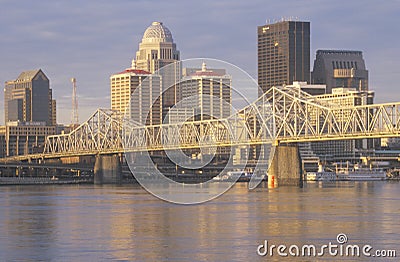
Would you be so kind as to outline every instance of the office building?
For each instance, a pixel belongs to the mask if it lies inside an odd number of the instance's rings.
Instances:
[[[162,22],[153,22],[145,31],[141,42],[139,45],[139,49],[136,53],[136,60],[134,61],[136,69],[147,71],[153,74],[156,73],[162,76],[162,87],[163,93],[162,97],[163,117],[165,117],[170,107],[176,104],[180,99],[180,92],[178,83],[181,77],[180,53],[177,49],[170,31]]]
[[[51,109],[52,107],[51,114],[52,114],[51,117],[51,124],[52,126],[56,126],[57,124],[57,117],[56,104],[56,100],[52,99],[51,102]]]
[[[182,69],[182,77],[191,76],[196,74],[197,72],[202,70],[202,68],[200,67],[188,68],[190,67],[185,67],[183,68]],[[211,71],[215,74],[221,75],[225,75],[226,74],[226,70],[225,69],[213,68],[208,68],[207,66],[207,70],[210,71]]]
[[[181,102],[183,103],[178,103],[176,106],[171,108],[168,113],[166,119],[164,119],[164,123],[173,124],[179,123],[183,123],[187,121],[191,121],[195,120],[195,111],[193,107],[184,107],[188,105],[187,104],[183,105],[185,103]]]
[[[181,84],[182,98],[182,103],[185,108],[194,108],[194,113],[196,116],[196,120],[203,120],[217,118],[225,118],[231,115],[231,84],[232,80],[230,76],[226,74],[225,70],[217,70],[219,71],[208,70],[205,63],[203,63],[201,70],[193,71],[186,76],[182,78]]]
[[[310,82],[310,22],[290,21],[283,21],[278,23],[262,25],[258,27],[258,83],[263,93],[273,86],[291,85],[295,81]],[[259,91],[259,96],[262,94]]]
[[[43,148],[47,136],[56,134],[56,126],[49,126],[44,122],[30,122],[10,121],[4,126],[0,126],[0,157],[5,157],[29,154],[43,152]]]
[[[312,142],[311,145],[313,152],[319,156],[321,160],[335,160],[339,161],[359,157],[360,153],[374,148],[376,144],[380,144],[380,142],[373,139],[359,139],[357,140],[343,140],[319,142]],[[322,104],[326,103],[330,107],[336,107],[343,108],[356,106],[373,104],[374,96],[374,91],[358,91],[354,88],[332,88],[332,94],[327,94],[312,97]],[[345,120],[352,117],[345,112],[340,112],[340,115],[335,116],[339,122],[341,119]]]
[[[322,95],[326,93],[326,85],[323,85],[309,84],[306,82],[302,82],[294,81],[292,85],[285,86],[288,88],[294,88],[299,89],[309,94],[314,96],[318,95]]]
[[[7,109],[7,121],[15,121],[22,120],[24,116],[24,110],[23,99],[11,99],[13,100],[9,100],[5,106]]]
[[[312,74],[312,83],[317,84],[326,84],[327,88],[327,93],[331,93],[332,88],[338,87],[349,88],[354,88],[358,91],[368,91],[368,70],[366,70],[365,62],[361,51],[335,50],[318,50],[316,54],[316,58],[314,61],[314,66]]]
[[[5,84],[4,93],[5,121],[40,122],[44,122],[48,125],[54,125],[56,121],[54,118],[53,107],[52,90],[50,89],[49,80],[42,70],[38,69],[39,70],[26,71],[21,73],[16,80],[8,81]]]
[[[159,75],[155,75],[143,70],[135,69],[133,63],[132,67],[125,70],[110,77],[111,87],[111,108],[119,111],[129,118],[142,124],[150,125],[159,124],[161,123],[162,111],[162,94],[161,78]]]

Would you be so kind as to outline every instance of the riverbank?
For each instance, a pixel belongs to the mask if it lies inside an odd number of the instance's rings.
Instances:
[[[57,184],[82,184],[93,183],[93,179],[91,178],[71,178],[61,179],[50,177],[0,177],[0,185],[36,185]]]

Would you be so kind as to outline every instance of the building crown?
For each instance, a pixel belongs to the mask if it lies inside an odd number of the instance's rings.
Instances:
[[[165,26],[164,26],[162,22],[153,22],[151,26],[148,27],[144,33],[142,40],[143,43],[156,42],[171,42],[172,44],[173,40],[172,35],[169,29]]]

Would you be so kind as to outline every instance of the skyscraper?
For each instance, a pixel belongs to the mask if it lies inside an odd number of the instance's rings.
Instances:
[[[318,50],[316,54],[316,58],[314,61],[314,66],[312,74],[312,82],[315,84],[326,84],[327,89],[327,93],[331,93],[332,88],[338,87],[349,88],[354,88],[358,91],[368,91],[368,72],[366,69],[365,63],[361,51],[337,50]]]
[[[5,82],[4,95],[4,104],[6,125],[0,127],[0,157],[19,155],[39,152],[43,152],[43,146],[48,135],[54,135],[56,131],[56,102],[52,98],[52,89],[49,88],[49,79],[42,71],[42,69],[28,71],[22,72],[17,79]]]
[[[140,123],[148,125],[160,124],[162,115],[161,77],[158,75],[152,74],[146,71],[135,69],[133,63],[133,67],[127,69],[122,72],[115,74],[110,77],[111,87],[111,108],[121,112],[131,119]]]
[[[180,54],[176,47],[176,45],[173,41],[172,35],[169,29],[160,22],[153,22],[151,26],[148,27],[144,33],[141,43],[139,45],[139,49],[136,53],[136,61],[134,61],[136,69],[143,70],[153,73],[158,72],[162,78],[162,88],[163,92],[162,99],[163,116],[164,118],[169,109],[180,100],[180,92],[178,83],[181,77]]]
[[[219,69],[215,70],[208,70],[205,63],[203,62],[201,70],[191,72],[183,78],[181,83],[182,97],[182,103],[185,108],[190,108],[194,109],[196,117],[199,120],[226,118],[231,115],[231,84],[232,80],[230,76],[226,74],[225,70]]]
[[[273,86],[289,85],[296,81],[310,82],[310,22],[290,21],[284,21],[276,23],[258,26],[258,83],[263,93]]]
[[[16,80],[8,81],[5,84],[4,93],[5,121],[40,122],[44,122],[48,125],[55,125],[55,121],[53,112],[53,106],[52,91],[49,86],[49,78],[39,69],[37,70],[25,71],[20,74]]]

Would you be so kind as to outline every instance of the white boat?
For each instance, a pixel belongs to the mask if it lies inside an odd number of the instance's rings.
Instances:
[[[336,173],[338,180],[353,181],[367,181],[382,180],[386,180],[387,178],[386,172],[383,169],[379,168],[364,168],[356,166],[353,167],[355,168],[338,169]]]
[[[337,177],[336,173],[323,171],[324,172],[307,172],[306,175],[305,180],[308,181],[336,181],[337,179]]]
[[[227,173],[223,173],[218,175],[213,178],[214,181],[224,182],[229,181],[246,182],[250,181],[250,180],[253,175],[253,173],[242,171],[228,171]]]
[[[387,178],[386,172],[380,168],[366,168],[360,167],[356,164],[352,169],[348,165],[344,168],[336,166],[336,172],[323,171],[325,170],[319,166],[318,172],[308,172],[305,177],[305,181],[367,181],[386,180]]]

